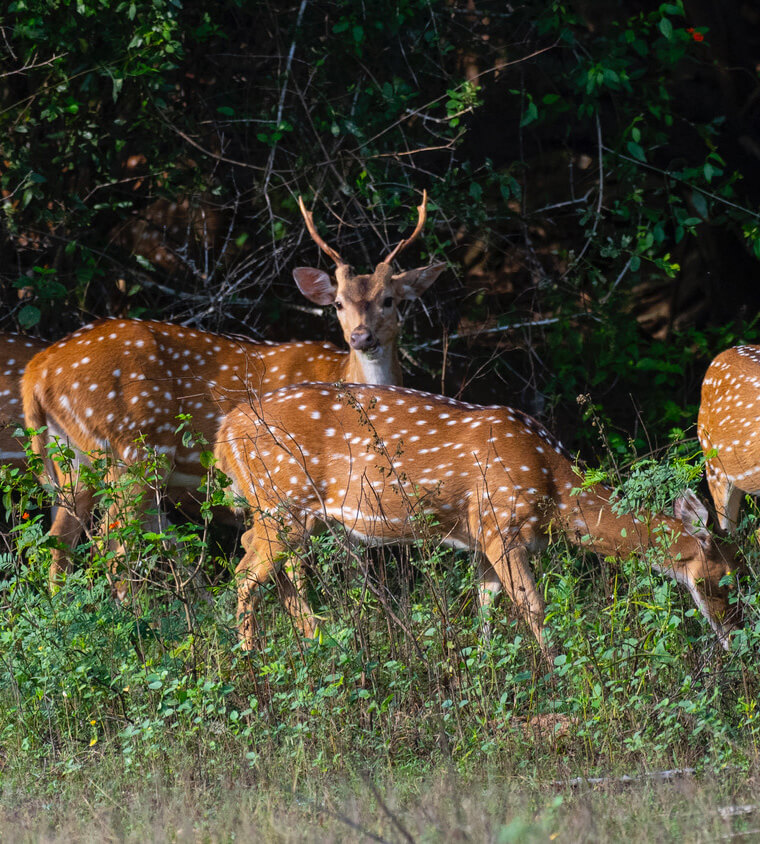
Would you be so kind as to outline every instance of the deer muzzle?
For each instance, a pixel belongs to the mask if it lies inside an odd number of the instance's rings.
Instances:
[[[369,329],[365,325],[361,325],[353,330],[350,336],[349,343],[352,349],[359,351],[369,351],[377,346],[377,340]]]

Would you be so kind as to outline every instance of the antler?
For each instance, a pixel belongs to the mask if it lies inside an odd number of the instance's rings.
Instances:
[[[426,219],[427,191],[423,190],[422,202],[418,207],[418,224],[410,237],[401,241],[386,258],[383,259],[382,263],[389,264],[408,246],[418,237],[424,226]]]
[[[326,243],[319,235],[314,224],[312,212],[307,210],[301,196],[298,196],[298,204],[305,221],[307,229],[312,238],[315,242],[338,266],[345,265],[339,254]]]

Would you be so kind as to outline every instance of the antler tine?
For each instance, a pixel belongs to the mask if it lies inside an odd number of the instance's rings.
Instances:
[[[382,263],[390,264],[398,255],[418,237],[424,226],[426,218],[427,192],[425,188],[423,191],[422,203],[418,206],[418,224],[410,237],[401,241],[392,251],[387,257],[383,259]]]
[[[345,265],[345,262],[341,259],[340,255],[325,242],[318,233],[314,224],[312,212],[307,210],[300,194],[298,200],[298,204],[305,221],[308,232],[317,245],[338,265]]]

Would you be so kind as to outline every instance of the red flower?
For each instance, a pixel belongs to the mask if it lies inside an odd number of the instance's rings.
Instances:
[[[698,42],[703,42],[705,37],[704,34],[694,29],[694,27],[690,27],[686,29],[687,33],[691,35],[693,41]]]
[[[24,520],[28,520],[30,518],[30,514],[29,513],[25,511],[22,515],[22,519]]]
[[[109,524],[109,530],[114,530],[119,528],[119,521],[115,521]]]

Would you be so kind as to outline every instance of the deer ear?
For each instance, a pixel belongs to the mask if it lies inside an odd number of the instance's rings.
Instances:
[[[686,489],[674,503],[675,516],[682,522],[687,533],[695,538],[705,548],[711,540],[711,534],[707,528],[708,512],[706,507],[690,489]]]
[[[423,268],[418,268],[393,275],[393,282],[398,298],[405,299],[414,299],[420,297],[433,283],[445,268],[446,263],[439,263]]]
[[[333,284],[328,274],[318,269],[307,267],[298,267],[293,270],[293,277],[301,293],[308,299],[318,305],[329,305],[334,303],[338,286]]]

